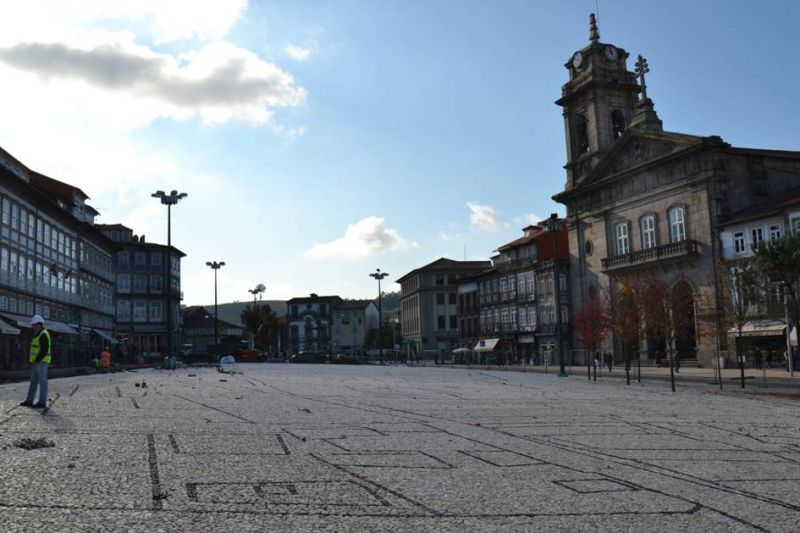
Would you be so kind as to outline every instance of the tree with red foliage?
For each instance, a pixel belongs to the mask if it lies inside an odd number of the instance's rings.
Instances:
[[[626,375],[626,383],[630,385],[630,356],[638,348],[642,323],[640,309],[640,295],[638,289],[638,278],[624,277],[615,278],[618,285],[616,292],[608,291],[608,314],[610,327],[618,337],[622,346]]]
[[[675,384],[674,373],[676,369],[675,360],[675,345],[678,340],[694,327],[693,318],[693,298],[691,290],[684,282],[679,282],[671,286],[654,271],[645,271],[637,277],[638,298],[644,319],[644,330],[648,336],[659,337],[664,339],[670,365],[672,391],[675,391]]]
[[[573,325],[579,341],[587,350],[587,370],[588,378],[591,379],[591,368],[592,354],[608,336],[610,321],[608,310],[601,299],[598,296],[596,291],[590,291],[589,298],[585,305],[574,313],[573,321]]]

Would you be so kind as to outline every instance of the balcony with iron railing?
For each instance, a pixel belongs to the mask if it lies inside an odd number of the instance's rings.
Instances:
[[[617,255],[602,259],[602,270],[606,272],[623,269],[637,267],[660,261],[671,259],[679,259],[694,256],[698,254],[698,243],[694,240],[685,240],[677,242],[624,254]]]

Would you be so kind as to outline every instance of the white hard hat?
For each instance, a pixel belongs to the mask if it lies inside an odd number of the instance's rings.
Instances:
[[[31,325],[37,324],[44,324],[44,320],[43,319],[39,314],[36,314],[32,316],[31,321]]]

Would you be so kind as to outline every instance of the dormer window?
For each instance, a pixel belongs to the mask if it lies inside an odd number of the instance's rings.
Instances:
[[[625,119],[621,111],[616,110],[611,113],[612,134],[612,138],[615,140],[621,136],[625,129]]]

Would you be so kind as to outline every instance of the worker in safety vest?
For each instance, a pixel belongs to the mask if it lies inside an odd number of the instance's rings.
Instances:
[[[37,314],[31,318],[31,327],[33,334],[29,354],[28,361],[32,368],[29,388],[26,400],[20,404],[23,406],[37,408],[45,408],[47,404],[48,392],[47,370],[52,358],[52,345],[49,331],[44,328],[44,323],[43,318]],[[37,386],[39,390],[39,400],[35,405],[33,401],[36,395]]]
[[[104,372],[109,370],[111,365],[111,354],[108,347],[104,347],[104,348],[100,355],[100,363],[102,368]]]

